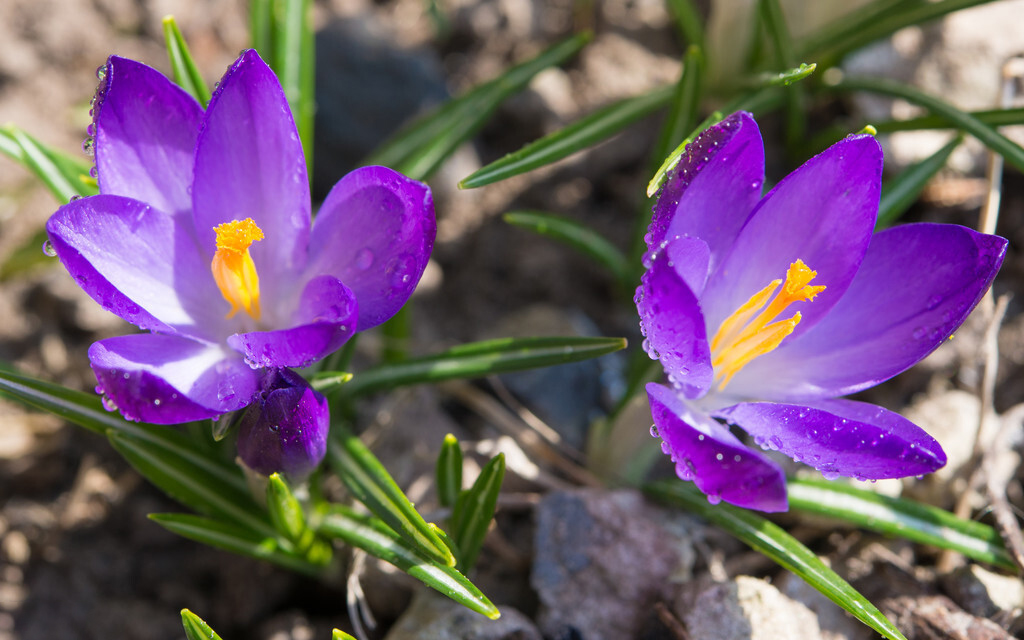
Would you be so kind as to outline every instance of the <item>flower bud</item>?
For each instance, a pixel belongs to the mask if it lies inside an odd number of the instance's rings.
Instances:
[[[272,369],[262,379],[262,389],[254,401],[244,412],[239,422],[238,437],[238,454],[247,467],[265,476],[281,471],[294,481],[303,479],[311,473],[325,456],[329,421],[329,408],[325,398],[310,387],[304,378],[290,369]]]

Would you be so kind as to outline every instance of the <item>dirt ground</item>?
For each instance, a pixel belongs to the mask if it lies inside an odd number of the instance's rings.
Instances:
[[[657,131],[657,119],[646,120],[610,142],[531,174],[475,191],[457,191],[455,182],[486,163],[609,102],[676,80],[683,45],[661,0],[438,0],[445,19],[437,21],[425,0],[331,0],[316,2],[318,110],[314,191],[321,196],[408,115],[486,78],[584,27],[595,31],[594,42],[563,68],[543,72],[526,91],[503,104],[487,127],[431,180],[438,213],[438,243],[415,301],[412,350],[424,352],[483,337],[544,332],[626,336],[638,347],[635,308],[587,258],[502,223],[500,213],[512,209],[546,209],[586,222],[625,248],[649,172],[647,157]],[[142,479],[99,437],[0,400],[0,639],[98,638],[155,639],[183,637],[178,611],[186,606],[204,618],[225,638],[304,639],[329,637],[332,626],[350,630],[344,585],[323,584],[176,538],[145,518],[148,513],[181,510]],[[5,0],[0,6],[0,122],[14,122],[48,144],[74,151],[82,145],[97,68],[113,53],[168,71],[160,18],[172,12],[211,84],[247,43],[246,8],[241,0]],[[501,443],[501,417],[525,407],[571,414],[557,426],[569,443],[581,444],[583,424],[600,412],[617,389],[625,359],[611,360],[552,391],[526,380],[506,381],[519,400],[508,399],[501,384],[462,385],[404,391],[368,404],[359,418],[383,460],[415,498],[422,489],[443,434],[451,430],[482,452]],[[894,618],[909,638],[998,638],[1021,632],[1021,601],[996,610],[969,604],[970,566],[930,550],[856,531],[786,518],[783,522]],[[478,583],[495,601],[522,612],[522,627],[488,635],[475,628],[461,637],[608,637],[552,622],[554,602],[535,572],[548,516],[576,504],[600,523],[602,509],[650,509],[601,490],[578,497],[579,478],[544,463],[532,477],[527,461],[512,467],[495,532],[483,550]],[[0,364],[80,389],[93,388],[85,351],[94,340],[126,332],[127,327],[83,295],[57,263],[43,262],[0,280]],[[954,508],[977,461],[969,458],[978,421],[979,358],[987,323],[978,316],[920,366],[864,396],[927,426],[951,455],[949,468],[907,490],[944,508]],[[689,569],[694,587],[656,596],[635,638],[769,637],[766,627],[731,636],[700,635],[686,612],[729,597],[706,587],[744,574],[766,579],[800,602],[814,600],[776,568],[722,535],[700,528]],[[1019,299],[1012,298],[998,336],[999,364],[993,403],[1013,440],[995,444],[994,428],[982,441],[995,455],[1011,505],[1024,508],[1017,452],[1024,387],[1024,317]],[[0,156],[0,262],[32,242],[57,204],[23,168]],[[975,224],[985,182],[971,172],[941,176],[909,214],[911,219]],[[1024,281],[1024,177],[1009,169],[998,231],[1012,242],[994,289],[996,297],[1017,292]],[[380,623],[379,638],[410,604],[411,585],[373,565],[364,576],[364,591]],[[824,622],[827,614],[811,605],[826,638],[865,638],[857,625]],[[987,517],[987,498],[968,492],[969,516]],[[850,104],[822,104],[821,114],[848,113]],[[642,547],[625,564],[646,572]],[[779,160],[778,141],[766,134],[770,159]],[[776,181],[788,170],[780,160],[768,169]],[[636,419],[634,435],[647,433],[649,416]],[[644,545],[640,524],[624,544]],[[369,354],[376,343],[371,334],[360,345]],[[901,490],[896,482],[877,485],[887,493]],[[565,388],[576,397],[565,410]],[[490,401],[505,412],[485,412]],[[733,581],[737,594],[750,585]]]

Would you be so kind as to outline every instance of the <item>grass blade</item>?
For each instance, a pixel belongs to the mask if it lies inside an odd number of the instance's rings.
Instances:
[[[997,531],[983,523],[961,519],[944,510],[910,500],[879,495],[875,492],[839,483],[821,480],[791,479],[787,483],[790,507],[795,511],[837,518],[867,529],[944,549],[956,551],[974,560],[988,563],[1010,571],[1016,571],[1016,566],[1007,552]]]
[[[476,87],[460,97],[447,102],[431,113],[407,125],[366,159],[364,164],[377,164],[391,167],[415,179],[425,179],[463,142],[479,130],[497,107],[509,96],[523,89],[536,74],[547,67],[560,64],[579,51],[592,37],[590,33],[582,33],[555,45],[534,58],[510,68],[500,77]]]
[[[806,547],[775,524],[752,512],[725,504],[711,505],[705,496],[689,484],[674,480],[654,483],[645,487],[646,491],[659,500],[681,507],[698,514],[801,578],[862,622],[889,640],[907,640],[900,632],[880,611]]]
[[[436,464],[436,480],[439,502],[442,507],[453,507],[462,491],[463,456],[458,442],[454,435],[446,434]]]
[[[926,115],[905,120],[896,120],[878,123],[875,127],[878,133],[889,133],[898,131],[936,129],[947,129],[955,127],[948,119],[935,115]],[[986,110],[968,112],[970,116],[991,127],[1011,126],[1024,124],[1024,106],[1014,108]]]
[[[631,274],[626,257],[617,247],[591,228],[578,222],[551,214],[534,211],[514,211],[503,214],[503,220],[510,225],[526,229],[561,242],[598,262],[602,266],[619,282],[625,284]]]
[[[182,623],[188,640],[222,640],[220,636],[204,621],[188,609],[182,609],[181,612]]]
[[[466,577],[453,567],[421,556],[404,540],[377,519],[358,514],[345,506],[335,505],[323,516],[317,531],[322,535],[341,540],[397,567],[406,573],[468,608],[492,619],[500,618],[500,611]]]
[[[601,356],[625,348],[625,338],[549,337],[534,338],[504,338],[465,344],[434,355],[388,365],[381,365],[357,374],[347,383],[339,387],[329,387],[319,383],[321,376],[333,376],[334,372],[326,372],[313,379],[312,386],[324,393],[337,388],[338,396],[351,397],[405,385],[428,383],[460,378],[471,378],[569,363]]]
[[[310,18],[311,0],[275,0],[278,10],[272,13],[273,24],[271,28],[274,35],[273,64],[293,114],[310,173],[313,154],[313,130],[315,107],[315,62],[314,39]]]
[[[460,494],[453,511],[451,522],[452,537],[459,550],[459,569],[467,573],[474,565],[495,512],[497,501],[505,471],[505,463],[504,454],[498,454],[486,464],[471,488]]]
[[[483,167],[461,181],[458,186],[463,189],[475,188],[503,180],[555,162],[607,139],[618,133],[623,129],[669,103],[675,87],[664,86],[640,96],[619,101],[603,108],[559,130],[528,144],[521,149]]]
[[[321,574],[321,567],[308,563],[301,558],[282,548],[278,540],[272,536],[263,536],[238,526],[201,516],[179,513],[154,513],[147,517],[173,533],[192,540],[237,554],[271,562],[306,575],[317,576]]]
[[[969,114],[940,99],[905,85],[887,79],[862,77],[844,79],[832,85],[831,90],[844,92],[855,91],[864,91],[903,99],[918,105],[943,118],[956,127],[974,136],[993,151],[1003,156],[1007,162],[1024,171],[1024,148],[1010,140],[991,127]]]
[[[95,179],[90,176],[90,165],[45,146],[19,128],[11,124],[0,126],[1,151],[33,172],[53,194],[61,204],[68,203],[73,197],[93,195],[98,192]]]
[[[883,185],[879,207],[876,229],[881,229],[892,224],[915,202],[926,185],[945,165],[952,152],[962,143],[962,137],[957,136],[929,157],[904,170],[901,174]]]
[[[704,49],[704,21],[693,0],[667,0],[670,11],[676,21],[679,31],[690,45]]]
[[[163,32],[175,82],[196,99],[205,108],[211,97],[211,93],[202,76],[195,64],[182,34],[173,17],[169,15],[163,18]]]
[[[381,463],[357,436],[341,425],[334,425],[328,445],[328,456],[335,471],[355,497],[421,554],[442,563],[454,566],[456,560],[448,547],[425,521]]]

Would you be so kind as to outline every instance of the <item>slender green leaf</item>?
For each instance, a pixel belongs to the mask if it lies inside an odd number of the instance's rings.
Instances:
[[[796,57],[794,44],[791,38],[784,14],[778,0],[759,0],[758,4],[760,19],[772,41],[776,58],[776,66],[780,68],[793,68],[796,64]]]
[[[392,564],[406,573],[457,602],[492,619],[500,618],[500,612],[467,578],[453,567],[424,557],[417,553],[416,548],[400,537],[379,520],[355,512],[341,505],[334,505],[321,520],[318,531],[321,535],[338,539]]]
[[[656,169],[673,148],[674,149],[696,125],[700,107],[700,102],[703,95],[704,61],[702,50],[696,46],[690,46],[683,59],[682,70],[667,116],[664,122],[655,148],[652,155],[656,164],[652,169]]]
[[[603,108],[559,130],[528,144],[521,149],[483,167],[461,181],[458,186],[463,189],[476,188],[513,177],[555,162],[605,140],[618,133],[628,126],[668,104],[672,97],[674,86],[662,86],[644,95],[619,101]]]
[[[581,33],[548,49],[536,57],[509,69],[499,77],[475,88],[460,97],[447,102],[431,113],[410,123],[375,151],[364,163],[388,166],[416,179],[425,179],[463,142],[479,130],[498,106],[509,96],[525,88],[531,79],[543,69],[562,63],[581,49],[593,36],[589,33]]]
[[[272,61],[276,59],[274,48],[273,17],[273,8],[274,0],[249,0],[249,9],[251,46],[255,49],[265,61]]]
[[[704,49],[704,21],[693,0],[668,0],[668,5],[675,19],[679,30],[689,44]]]
[[[386,322],[381,327],[382,340],[381,359],[386,363],[396,363],[408,359],[408,350],[411,334],[412,317],[413,309],[412,305],[406,304]]]
[[[183,36],[173,17],[169,15],[163,18],[163,30],[167,49],[175,81],[180,86],[197,100],[205,108],[211,97],[210,91],[194,62]]]
[[[11,124],[0,126],[0,137],[4,142],[0,147],[1,151],[26,167],[36,175],[62,204],[68,202],[74,197],[92,195],[98,192],[95,186],[95,180],[89,176],[89,164],[45,146],[19,128]]]
[[[423,554],[445,564],[454,565],[456,560],[448,547],[424,520],[381,463],[360,439],[343,426],[337,424],[332,427],[331,435],[328,445],[328,456],[335,471],[352,494],[373,513]]]
[[[315,64],[314,53],[314,38],[310,20],[311,0],[275,0],[276,11],[272,15],[273,22],[272,31],[274,39],[273,52],[273,64],[293,114],[308,166],[310,169],[313,156],[313,124],[315,108],[314,85]]]
[[[626,258],[617,247],[587,225],[562,217],[547,213],[534,211],[514,211],[503,214],[503,219],[506,223],[533,231],[539,234],[560,241],[593,259],[606,269],[618,282],[625,283],[631,274]]]
[[[998,131],[965,112],[940,99],[903,84],[883,78],[861,78],[845,78],[832,86],[832,90],[847,92],[852,91],[865,91],[904,99],[927,109],[934,114],[942,117],[958,128],[974,136],[993,151],[1003,156],[1008,162],[1024,172],[1024,148],[1002,135]]]
[[[332,632],[332,640],[357,640],[356,638],[349,634],[339,629],[335,628]]]
[[[937,129],[950,129],[956,126],[947,119],[938,115],[929,114],[914,118],[903,120],[896,120],[878,123],[874,125],[878,133],[889,133],[899,131]],[[987,110],[969,112],[970,116],[991,127],[1011,126],[1024,124],[1024,107]]]
[[[788,483],[789,504],[792,510],[840,519],[871,530],[944,549],[956,551],[974,560],[988,563],[1016,572],[1016,566],[1007,552],[997,531],[983,523],[960,519],[953,514],[935,507],[905,499],[883,496],[871,491],[835,482],[804,479],[790,479]]]
[[[753,92],[739,96],[719,110],[712,113],[667,157],[655,173],[648,185],[646,195],[652,197],[667,178],[668,174],[678,163],[687,146],[702,132],[737,111],[745,110],[757,113],[771,109],[782,103],[783,95],[777,87],[769,86]]]
[[[320,576],[322,567],[304,561],[301,557],[282,547],[281,542],[272,535],[264,536],[233,524],[197,515],[180,513],[153,513],[147,517],[177,535],[211,546],[241,555],[267,561],[310,576]]]
[[[880,229],[892,224],[915,202],[926,185],[945,165],[949,157],[962,141],[962,137],[957,136],[929,157],[904,170],[901,174],[883,185],[879,207],[876,229]]]
[[[351,397],[405,385],[428,383],[460,378],[470,378],[563,364],[597,357],[626,348],[625,338],[549,337],[534,338],[504,338],[460,345],[438,354],[390,365],[381,365],[355,375],[351,381],[336,390],[340,396]],[[313,386],[324,392],[332,390],[317,383],[318,378],[314,378]],[[327,371],[324,376],[333,375]]]
[[[188,640],[222,640],[220,636],[204,621],[188,609],[182,609],[181,612],[182,623]]]
[[[505,463],[504,454],[499,453],[486,464],[471,488],[460,494],[453,511],[451,522],[452,537],[459,550],[459,569],[467,573],[474,565],[495,512],[497,501],[505,471]]]
[[[813,63],[800,63],[797,67],[781,72],[767,72],[755,76],[751,86],[758,87],[787,87],[808,77],[814,73],[817,68],[817,64]]]
[[[436,479],[439,502],[443,507],[450,507],[454,506],[462,489],[462,483],[463,459],[461,449],[457,439],[451,434],[446,434],[436,464]]]
[[[185,505],[203,514],[221,517],[252,532],[263,535],[274,535],[274,529],[249,495],[218,482],[219,478],[195,462],[196,455],[186,457],[161,446],[152,440],[146,440],[110,430],[108,436],[115,449],[142,475],[167,494]]]
[[[880,0],[841,17],[834,22],[815,31],[797,46],[799,58],[837,59],[870,43],[886,37],[907,26],[920,25],[959,10],[987,3],[994,0],[941,0],[934,2],[894,2],[890,0]]]
[[[268,511],[275,529],[286,538],[294,543],[300,552],[307,550],[313,542],[313,532],[307,525],[302,505],[292,492],[284,478],[277,472],[268,477],[266,497]]]
[[[752,512],[725,504],[711,505],[703,494],[689,484],[676,481],[662,481],[646,486],[645,490],[658,499],[682,507],[698,514],[801,578],[862,622],[889,640],[907,640],[900,632],[880,611],[806,547],[775,524]]]

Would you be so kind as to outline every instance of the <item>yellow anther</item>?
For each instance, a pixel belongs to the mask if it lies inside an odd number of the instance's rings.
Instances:
[[[216,250],[211,266],[213,276],[223,296],[232,306],[227,318],[233,317],[240,309],[244,309],[253,319],[259,320],[261,314],[259,300],[259,280],[255,265],[249,253],[249,248],[252,243],[263,239],[264,235],[262,231],[251,218],[221,224],[214,228],[216,235]]]
[[[789,319],[774,321],[792,303],[811,300],[826,287],[808,285],[817,274],[798,259],[788,267],[785,281],[775,280],[754,295],[731,315],[722,322],[711,343],[712,363],[719,389],[724,389],[735,374],[756,358],[772,351],[795,330],[801,319],[801,315],[798,311]],[[780,284],[783,288],[772,298]]]

